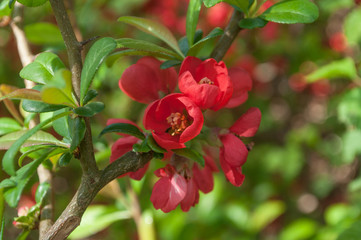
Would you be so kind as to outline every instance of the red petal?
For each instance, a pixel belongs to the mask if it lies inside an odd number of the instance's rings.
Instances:
[[[230,100],[225,107],[230,108],[238,106],[243,103],[247,100],[248,96],[247,92],[251,90],[252,88],[252,80],[250,74],[246,71],[240,68],[236,67],[229,69],[229,73],[230,79],[233,85],[233,92],[232,96]]]
[[[119,139],[114,143],[111,149],[110,163],[111,163],[122,156],[129,151],[131,151],[133,146],[139,139],[135,137],[131,136],[127,136]]]
[[[139,64],[134,64],[125,70],[119,82],[119,86],[122,91],[128,95],[132,99],[142,103],[149,103],[159,98],[158,92],[158,88],[157,77],[153,70],[149,67],[145,65]]]
[[[149,166],[150,162],[148,162],[145,166],[141,168],[134,172],[130,172],[129,175],[129,177],[135,180],[141,180],[145,174]]]
[[[186,194],[184,198],[181,202],[181,207],[182,211],[186,212],[190,210],[189,209],[197,203],[198,203],[199,195],[198,190],[196,185],[192,179],[191,178],[188,182],[187,186],[187,190]]]
[[[164,212],[168,212],[175,209],[179,203],[183,200],[186,194],[187,190],[187,183],[185,179],[180,175],[176,173],[171,177],[170,182],[171,186],[169,192],[169,196],[167,204],[160,209]]]
[[[238,187],[242,185],[245,177],[242,173],[241,171],[241,167],[231,167],[225,159],[220,154],[220,163],[223,171],[226,177],[229,181],[233,185]]]
[[[222,83],[222,81],[218,78],[223,75],[228,77],[228,72],[226,67],[223,61],[221,61],[218,63],[213,59],[208,59],[204,61],[197,67],[196,72],[195,78],[196,82],[198,82],[202,79],[206,77],[212,81],[218,86],[221,87]]]
[[[242,141],[238,138],[232,134],[228,134],[220,136],[220,140],[222,141],[223,145],[220,150],[220,154],[227,163],[231,166],[235,167],[239,167],[243,165],[246,162],[248,154],[248,151],[246,147]]]
[[[180,66],[179,76],[181,76],[184,72],[189,71],[194,77],[196,73],[196,69],[202,62],[202,60],[195,57],[189,56],[187,56],[183,61],[181,67]]]
[[[197,186],[202,192],[207,193],[213,190],[214,184],[213,176],[212,171],[210,167],[206,165],[203,169],[199,169],[198,165],[194,163],[193,168],[193,178]]]
[[[155,209],[160,209],[164,207],[167,203],[169,198],[169,194],[171,187],[170,179],[168,177],[165,177],[161,178],[154,184],[150,200],[151,200]]]
[[[258,129],[260,125],[261,119],[261,113],[259,109],[257,108],[251,108],[237,120],[229,130],[232,132],[244,137],[250,137],[254,136]]]

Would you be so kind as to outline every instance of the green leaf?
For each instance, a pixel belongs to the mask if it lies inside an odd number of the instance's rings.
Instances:
[[[22,145],[23,146],[30,146],[42,144],[50,144],[64,147],[68,146],[64,143],[55,138],[54,136],[49,133],[41,131],[38,131],[28,138],[26,140]],[[1,137],[0,138],[0,148],[1,150],[8,149],[20,138],[24,135],[31,131],[31,129],[29,130],[22,130],[15,132],[10,133]]]
[[[80,97],[81,105],[83,105],[83,100],[88,91],[92,81],[98,69],[106,57],[116,48],[117,44],[113,38],[106,37],[99,40],[94,43],[91,47],[85,59],[84,64],[81,75]]]
[[[6,201],[10,207],[15,208],[17,205],[20,199],[22,193],[26,185],[29,181],[32,176],[36,171],[37,167],[45,160],[46,160],[51,150],[47,151],[49,152],[44,153],[41,157],[34,161],[17,170],[15,176],[11,176],[9,180],[16,182],[16,186],[8,188],[6,188],[4,192],[4,196]]]
[[[163,153],[167,152],[167,150],[159,146],[154,139],[152,135],[148,135],[147,138],[147,142],[150,148],[155,152],[159,153]]]
[[[349,126],[350,127],[355,127],[359,130],[361,130],[361,110],[360,106],[361,98],[361,89],[359,88],[354,88],[344,93],[337,108],[337,112],[339,121]]]
[[[126,56],[149,56],[156,57],[164,59],[174,59],[174,57],[170,55],[160,52],[152,52],[150,48],[148,51],[142,50],[130,49],[126,49],[128,50],[124,50],[116,52],[110,55],[109,56],[106,61],[106,63],[108,66],[112,66],[116,60],[117,61],[120,58]]]
[[[42,88],[41,95],[42,93],[42,99],[45,103],[61,105],[66,105],[72,107],[76,107],[77,105],[72,95],[72,86],[71,73],[70,71],[65,69],[61,69],[56,72],[54,76],[53,81]]]
[[[190,47],[189,46],[188,41],[186,37],[181,38],[178,42],[178,44],[182,53],[185,55],[187,55],[188,52]]]
[[[0,2],[0,17],[6,16],[10,16],[11,12],[11,10],[9,6],[9,2],[3,0],[3,1]]]
[[[30,24],[25,26],[24,29],[26,37],[30,43],[41,45],[62,46],[64,46],[64,44],[62,36],[60,31],[56,25],[50,23],[44,22],[38,22],[36,23]]]
[[[248,0],[203,0],[204,5],[208,8],[213,6],[221,2],[225,2],[229,4],[239,8],[242,12],[247,13],[249,5],[250,5]]]
[[[22,126],[15,120],[11,118],[7,118],[3,117],[5,118],[0,118],[0,135],[2,135],[17,131],[22,129]]]
[[[73,157],[73,155],[69,152],[64,153],[60,158],[59,157],[58,163],[60,167],[64,167],[68,165]]]
[[[259,17],[256,18],[248,18],[242,19],[239,23],[239,27],[246,29],[262,28],[263,27],[269,22]]]
[[[147,139],[143,140],[140,144],[137,143],[133,145],[133,149],[135,152],[139,152],[143,153],[151,151],[151,148],[148,146]]]
[[[71,138],[69,128],[69,121],[75,121],[69,116],[65,116],[63,117],[58,119],[52,122],[54,123],[52,124],[54,129],[57,133],[65,138],[69,139]],[[55,112],[54,112],[53,116],[54,116],[60,113],[68,111],[68,109],[64,108]]]
[[[131,124],[123,123],[114,123],[116,124],[111,124],[104,128],[101,132],[99,136],[99,137],[106,133],[108,133],[113,132],[126,134],[134,136],[142,140],[146,139],[145,138],[144,134],[135,126]]]
[[[344,33],[347,39],[347,43],[352,45],[356,45],[356,46],[361,43],[361,7],[358,7],[354,9],[353,8],[352,12],[347,14],[345,18],[343,27]]]
[[[132,217],[131,213],[128,211],[123,211],[125,210],[120,211],[114,206],[97,205],[93,205],[88,207],[83,216],[80,225],[73,231],[69,237],[71,239],[81,239],[89,237],[102,230],[105,229],[113,223],[124,219],[128,219]],[[96,224],[93,223],[96,222]]]
[[[334,61],[328,64],[321,67],[310,74],[306,76],[306,78],[307,82],[311,83],[321,79],[342,78],[347,78],[351,80],[356,79],[357,77],[357,71],[353,59],[349,58],[345,58],[345,59]]]
[[[296,240],[300,240],[309,239],[316,233],[317,229],[317,224],[314,220],[308,219],[300,219],[293,222],[287,226],[285,228],[282,232],[281,235],[280,240],[287,240],[291,239]]]
[[[361,230],[360,225],[361,225],[361,221],[357,221],[352,224],[350,228],[347,229],[340,234],[336,240],[358,240],[360,238],[361,234]]]
[[[171,50],[161,47],[153,43],[147,41],[128,38],[127,38],[116,39],[117,44],[117,48],[129,48],[139,50],[147,51],[151,50],[153,52],[158,52],[166,54],[182,60],[182,57],[180,56],[176,53]]]
[[[286,24],[305,23],[312,23],[317,19],[319,14],[317,6],[313,3],[308,0],[285,0],[287,1],[282,1],[275,4],[269,8],[261,15],[259,17],[265,20],[273,22]]]
[[[46,120],[46,121],[42,122],[22,135],[18,137],[18,139],[13,143],[9,149],[5,154],[3,157],[2,163],[4,171],[8,173],[10,175],[14,175],[15,173],[14,160],[16,154],[22,145],[33,135],[37,132],[44,126],[50,123],[59,118],[70,114],[72,112],[68,111],[70,112],[65,112]]]
[[[175,66],[180,65],[182,62],[178,60],[169,60],[164,62],[160,65],[160,69],[165,69]]]
[[[90,89],[85,96],[83,100],[83,104],[85,105],[90,101],[95,98],[98,94],[98,92],[96,90],[92,89]]]
[[[72,139],[70,149],[71,153],[72,152],[77,148],[83,139],[85,135],[86,128],[85,124],[84,119],[77,117],[79,118],[75,118],[74,123],[72,129]]]
[[[188,41],[189,46],[192,46],[194,42],[194,37],[196,30],[197,25],[200,11],[201,7],[201,0],[190,0],[189,2],[186,19],[186,33]]]
[[[91,117],[98,113],[102,111],[105,107],[104,103],[100,102],[93,102],[81,107],[76,108],[72,111],[77,114],[81,116],[87,117]]]
[[[272,200],[274,201],[269,201],[262,204],[258,206],[252,214],[252,215],[249,222],[249,226],[253,231],[258,232],[272,222],[278,217],[285,212],[285,205],[282,201]]]
[[[65,68],[64,64],[62,62],[59,58],[58,56],[53,53],[49,52],[43,52],[38,55],[34,61],[23,68],[20,72],[20,76],[25,79],[33,81],[37,83],[45,84],[52,80],[57,70]]]
[[[348,164],[352,163],[356,156],[356,155],[361,154],[361,147],[359,143],[361,142],[361,131],[357,129],[353,129],[348,131],[344,134],[342,138],[343,142],[342,155],[343,163],[347,163]]]
[[[350,206],[346,204],[342,203],[338,203],[332,205],[326,209],[324,217],[327,224],[331,226],[335,226],[336,227],[344,221],[348,221],[356,219],[358,217],[357,210]]]
[[[43,151],[38,151],[48,148],[55,148],[59,146],[55,145],[32,145],[34,146],[29,146],[21,148],[21,152],[23,153],[18,160],[18,164],[21,168],[24,158],[30,155],[30,157],[35,158],[36,158],[40,157],[38,153],[36,155],[32,153],[38,152],[42,152]]]
[[[148,19],[130,16],[123,16],[118,19],[118,21],[124,22],[133,26],[145,32],[154,36],[163,41],[167,44],[173,49],[181,56],[184,57],[180,50],[176,39],[173,35],[170,30],[163,25],[157,22]]]
[[[9,178],[6,178],[8,179],[4,179],[1,183],[0,181],[0,189],[5,188],[11,187],[15,187],[17,184],[15,181]]]
[[[31,89],[27,89],[23,88],[25,89],[18,89],[4,96],[0,97],[0,101],[1,101],[7,98],[14,99],[26,99],[38,101],[41,101],[41,95],[39,91]]]
[[[46,0],[16,0],[19,2],[24,5],[28,7],[35,7],[40,6],[46,3],[48,1]]]
[[[223,30],[220,28],[216,28],[212,30],[207,36],[196,43],[190,48],[187,54],[189,56],[196,56],[197,54],[202,48],[206,43],[215,38],[222,35],[223,34]]]
[[[56,111],[65,108],[69,106],[64,105],[60,105],[50,104],[38,101],[27,100],[23,100],[22,103],[22,108],[27,112],[37,113],[50,112]]]
[[[42,182],[44,183],[40,183],[37,188],[35,195],[35,199],[36,203],[40,203],[41,206],[42,204],[42,203],[47,194],[48,194],[50,186],[49,182]]]
[[[181,148],[183,149],[172,149],[173,152],[180,156],[182,156],[189,159],[194,161],[201,165],[203,168],[205,165],[205,161],[202,155],[199,153],[191,149],[185,148]]]
[[[29,235],[31,231],[29,230],[23,230],[18,236],[16,239],[17,240],[26,240],[28,235]]]

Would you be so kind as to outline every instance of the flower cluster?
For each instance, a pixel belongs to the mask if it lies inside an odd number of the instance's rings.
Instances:
[[[241,168],[247,159],[248,153],[247,147],[243,142],[245,138],[254,136],[260,124],[261,114],[257,108],[251,108],[228,129],[210,129],[204,126],[204,112],[209,109],[215,111],[225,108],[232,108],[240,105],[245,102],[252,87],[252,79],[245,70],[238,68],[227,69],[224,63],[209,59],[203,61],[195,57],[185,57],[177,76],[175,69],[169,68],[164,70],[160,69],[161,62],[151,57],[144,57],[125,71],[119,81],[120,88],[131,98],[137,101],[148,104],[144,114],[143,123],[145,129],[149,131],[156,143],[166,151],[164,159],[166,166],[155,171],[155,175],[160,178],[155,184],[150,198],[155,208],[167,212],[174,210],[179,204],[183,211],[187,211],[199,201],[199,191],[207,193],[213,190],[213,173],[218,171],[217,162],[219,160],[219,164],[229,182],[236,186],[241,186],[244,179]],[[139,143],[140,140],[132,136],[123,136],[112,147],[111,161],[115,160],[132,149],[134,144]],[[193,161],[178,151],[183,149],[187,149],[204,160],[204,167],[200,166],[198,161]],[[149,166],[149,164],[136,172],[127,174],[132,178],[138,180],[142,178]],[[107,124],[118,123],[129,123],[136,126],[136,124],[128,120],[116,119],[110,119]],[[219,158],[210,149],[219,149]],[[218,140],[203,141],[215,135]],[[173,92],[178,84],[180,93]],[[199,134],[203,137],[196,138]]]

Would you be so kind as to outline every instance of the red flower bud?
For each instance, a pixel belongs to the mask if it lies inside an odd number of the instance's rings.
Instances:
[[[244,103],[248,98],[248,93],[252,88],[252,80],[250,74],[246,71],[240,68],[235,67],[230,69],[229,70],[229,74],[233,87],[233,93],[230,100],[229,101],[226,105],[225,107],[230,108],[236,107]]]

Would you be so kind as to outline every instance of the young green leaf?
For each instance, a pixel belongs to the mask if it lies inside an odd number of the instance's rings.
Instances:
[[[50,186],[49,182],[42,182],[44,183],[40,183],[37,188],[35,195],[35,199],[36,203],[40,203],[38,204],[42,205],[42,203],[47,194],[48,194]]]
[[[159,146],[155,140],[154,139],[152,135],[148,135],[147,138],[147,142],[150,148],[155,152],[159,153],[163,153],[167,152],[167,150]]]
[[[151,151],[151,148],[148,146],[147,139],[143,140],[140,144],[137,143],[133,145],[133,150],[136,152],[141,152],[143,153]]]
[[[190,0],[189,2],[186,19],[186,33],[188,41],[189,46],[192,46],[194,42],[194,37],[196,30],[197,25],[200,11],[201,7],[201,0]]]
[[[17,131],[22,129],[21,125],[18,122],[11,118],[0,118],[0,135],[2,135]]]
[[[69,106],[64,105],[60,105],[50,104],[38,101],[27,100],[23,100],[22,103],[22,108],[27,112],[40,113],[47,112],[51,112],[56,111],[67,107]]]
[[[318,18],[319,14],[317,6],[313,3],[308,0],[286,0],[275,4],[269,8],[261,15],[259,17],[263,19],[268,21],[286,24],[305,23],[312,23]]]
[[[335,61],[321,67],[310,74],[306,76],[306,78],[307,82],[311,83],[322,79],[339,78],[346,78],[352,80],[356,79],[357,77],[357,70],[355,64],[355,63],[352,58],[346,58],[341,60]]]
[[[72,130],[72,141],[70,147],[70,151],[72,152],[78,147],[80,143],[83,139],[85,134],[86,128],[85,124],[84,119],[77,117],[79,118],[75,118],[74,124]]]
[[[46,120],[46,121],[42,122],[19,137],[18,138],[11,146],[8,150],[3,157],[2,163],[4,171],[8,173],[10,175],[14,175],[15,173],[14,160],[16,154],[20,148],[26,141],[27,140],[44,126],[52,122],[57,119],[70,114],[72,112],[68,111],[55,116]]]
[[[172,149],[173,152],[178,155],[189,159],[194,161],[201,165],[203,168],[205,165],[205,161],[202,155],[195,151],[191,149],[185,148],[181,148],[183,149]]]
[[[85,96],[83,100],[83,104],[85,105],[90,101],[95,98],[98,94],[98,92],[96,90],[92,89],[90,89]]]
[[[123,16],[118,19],[118,21],[124,22],[133,26],[141,30],[158,38],[163,41],[167,44],[173,49],[181,56],[184,57],[179,48],[177,42],[176,38],[173,35],[170,30],[163,25],[157,22],[148,19],[130,16]]]
[[[265,25],[269,22],[261,18],[257,17],[258,18],[250,18],[242,19],[239,23],[239,27],[243,28],[244,29],[248,29],[261,28],[265,26]]]
[[[205,37],[194,44],[189,50],[187,54],[189,56],[196,56],[197,54],[207,42],[213,39],[222,35],[223,34],[223,30],[220,28],[215,28]]]
[[[104,103],[100,102],[93,102],[81,107],[76,108],[72,111],[78,115],[86,117],[91,117],[98,113],[102,111],[105,107]]]
[[[361,7],[357,7],[352,10],[351,13],[347,14],[345,18],[343,27],[344,33],[347,39],[347,43],[353,45],[359,45],[361,42]]]
[[[114,132],[126,134],[134,136],[142,140],[146,139],[145,138],[144,134],[135,126],[131,124],[123,123],[114,123],[116,124],[111,124],[104,128],[101,132],[99,136],[99,137],[106,133]]]
[[[182,62],[178,60],[169,60],[164,62],[160,65],[160,69],[165,69],[175,66],[180,65]]]
[[[73,157],[72,153],[68,152],[65,153],[59,158],[58,163],[60,167],[64,167],[68,165]]]
[[[75,121],[69,116],[65,116],[63,117],[58,119],[52,122],[54,123],[52,124],[54,129],[57,133],[65,138],[71,139],[69,128],[69,125],[70,127],[69,121]],[[62,109],[57,111],[53,113],[54,116],[58,114],[69,110],[65,108]]]
[[[135,39],[127,38],[116,39],[117,44],[117,48],[129,48],[139,50],[149,51],[150,50],[154,52],[159,52],[164,53],[178,59],[182,60],[182,57],[178,54],[173,51],[157,45],[153,43],[147,41]]]
[[[23,153],[18,160],[18,164],[21,168],[24,158],[30,155],[34,157],[33,153],[38,152],[36,155],[36,158],[40,157],[38,154],[41,152],[42,154],[42,151],[39,151],[47,148],[56,148],[59,146],[50,144],[51,145],[36,145],[28,146],[21,148],[21,152],[23,152]]]
[[[4,197],[9,206],[15,208],[17,205],[20,199],[22,193],[26,185],[30,179],[32,175],[36,172],[37,167],[45,160],[47,159],[48,155],[51,151],[50,149],[49,151],[45,152],[41,157],[34,161],[17,170],[15,176],[11,176],[10,179],[11,181],[16,182],[16,185],[11,187],[5,188],[4,193]],[[1,182],[0,185],[2,184]]]
[[[250,4],[249,0],[203,0],[204,5],[208,8],[213,6],[221,2],[225,2],[237,8],[241,11],[245,13],[249,12],[248,11],[248,7],[250,6],[249,2]]]
[[[23,88],[25,89],[18,89],[4,96],[0,97],[0,101],[1,101],[8,98],[13,99],[25,99],[38,101],[42,101],[40,92],[36,90],[31,89],[27,89]]]
[[[20,72],[20,76],[25,79],[33,81],[37,83],[45,84],[52,80],[57,70],[65,68],[64,64],[63,63],[58,56],[53,53],[49,52],[44,52],[39,54],[33,62],[24,67]]]
[[[93,79],[98,69],[106,57],[116,48],[117,44],[113,38],[106,37],[99,40],[94,43],[91,47],[85,59],[84,64],[81,75],[80,98],[81,105],[83,105],[85,95],[86,95]]]

